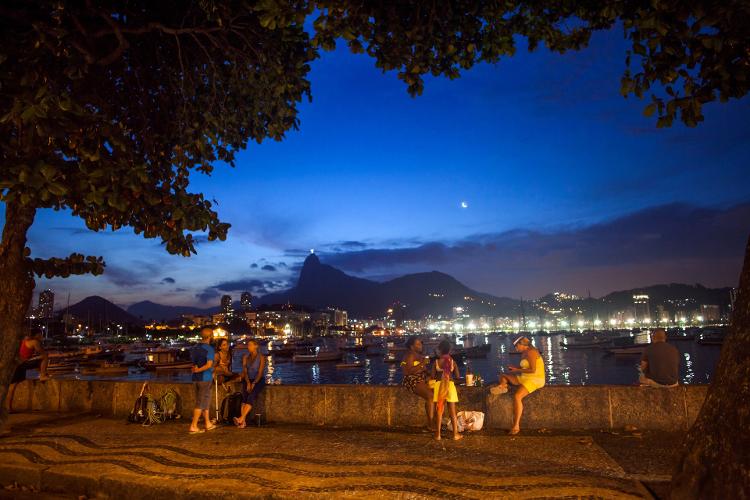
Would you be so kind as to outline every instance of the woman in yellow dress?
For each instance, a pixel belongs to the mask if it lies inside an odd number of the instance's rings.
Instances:
[[[510,436],[520,433],[520,421],[523,410],[523,398],[545,385],[545,373],[543,361],[538,350],[532,346],[528,338],[523,336],[516,339],[514,343],[516,350],[522,354],[520,366],[508,366],[509,373],[500,373],[500,385],[490,390],[494,394],[502,394],[508,391],[508,383],[518,387],[514,394],[514,405],[513,426],[509,432]]]
[[[460,440],[463,436],[459,434],[457,420],[456,405],[458,398],[455,384],[452,379],[454,374],[456,378],[460,377],[457,365],[450,354],[451,348],[451,342],[444,340],[439,344],[438,349],[440,356],[433,365],[433,379],[437,378],[433,388],[433,402],[436,403],[437,410],[436,421],[436,439],[441,440],[441,426],[445,403],[447,403],[450,411],[453,429],[453,440]]]

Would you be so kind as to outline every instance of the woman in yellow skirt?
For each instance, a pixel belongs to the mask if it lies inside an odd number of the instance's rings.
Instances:
[[[518,387],[514,394],[514,415],[513,426],[509,432],[510,436],[520,433],[520,421],[523,410],[523,399],[528,395],[541,388],[545,385],[545,373],[543,361],[538,350],[533,347],[527,337],[521,336],[514,341],[515,348],[522,356],[519,367],[508,366],[510,374],[500,373],[500,385],[490,390],[494,394],[500,394],[508,392],[508,383]]]
[[[436,422],[436,439],[441,440],[441,425],[445,402],[449,407],[453,428],[453,440],[460,440],[463,436],[459,434],[458,429],[456,406],[458,399],[456,387],[452,379],[453,374],[458,379],[460,376],[458,368],[450,354],[451,348],[451,343],[445,339],[439,344],[438,349],[440,356],[433,365],[433,379],[440,377],[435,383],[433,389],[433,400],[437,407]]]

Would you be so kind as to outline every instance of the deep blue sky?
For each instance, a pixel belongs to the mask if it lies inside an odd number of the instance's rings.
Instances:
[[[220,164],[212,177],[194,176],[193,187],[218,200],[220,216],[233,225],[227,242],[199,245],[199,255],[188,259],[168,255],[156,240],[144,240],[127,230],[104,234],[87,233],[82,223],[65,213],[41,212],[31,232],[31,248],[37,256],[67,255],[71,250],[104,256],[109,266],[104,276],[38,281],[38,287],[53,287],[60,302],[70,290],[72,301],[97,293],[123,305],[145,299],[174,304],[212,304],[233,285],[252,288],[256,293],[288,287],[308,249],[315,248],[322,260],[359,276],[385,279],[409,272],[436,270],[448,272],[475,289],[499,295],[534,297],[556,289],[598,295],[614,290],[662,282],[701,282],[709,286],[735,285],[749,228],[750,98],[705,107],[706,121],[694,130],[679,125],[661,130],[641,112],[647,102],[619,96],[626,47],[620,30],[594,35],[590,48],[562,56],[541,51],[531,54],[524,51],[496,65],[480,65],[456,80],[428,79],[423,96],[412,99],[394,73],[381,74],[369,57],[352,55],[342,48],[315,61],[311,74],[313,102],[301,104],[301,128],[279,143],[253,144],[240,155],[235,170]]]

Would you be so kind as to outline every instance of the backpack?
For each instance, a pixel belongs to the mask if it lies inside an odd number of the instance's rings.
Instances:
[[[160,403],[161,410],[162,410],[164,419],[177,419],[181,418],[181,399],[179,394],[173,389],[169,389],[161,398]]]
[[[153,400],[151,399],[149,395],[144,394],[149,383],[145,382],[142,387],[139,395],[134,404],[133,409],[127,419],[130,423],[138,423],[145,424],[149,419],[150,410],[149,406],[154,404]]]
[[[239,391],[234,393],[226,396],[222,401],[220,409],[220,419],[222,423],[229,424],[234,424],[233,418],[241,416],[242,395]]]
[[[136,400],[133,409],[127,418],[128,422],[135,423],[143,423],[147,420],[149,399],[148,396],[139,396]]]

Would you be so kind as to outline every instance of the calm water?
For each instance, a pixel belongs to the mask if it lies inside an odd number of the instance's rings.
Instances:
[[[641,355],[611,355],[600,349],[564,349],[560,345],[564,335],[531,336],[534,345],[540,350],[545,366],[548,384],[561,385],[613,384],[626,385],[637,383],[637,366]],[[363,353],[358,355],[348,355],[347,360],[359,360],[363,362],[363,367],[348,369],[338,369],[335,362],[311,363],[295,363],[289,358],[269,359],[266,379],[288,384],[398,384],[402,380],[398,363],[385,363],[381,357],[368,357]],[[512,341],[514,337],[492,334],[474,336],[473,345],[489,343],[492,348],[485,359],[468,359],[460,366],[461,374],[466,373],[467,363],[472,371],[481,375],[487,383],[496,381],[501,367],[519,364],[519,355],[514,352]],[[720,346],[705,346],[692,341],[671,342],[681,352],[680,379],[682,384],[705,384],[709,382],[719,358]],[[190,381],[189,371],[170,372],[132,372],[127,376],[112,377],[111,380],[139,380],[156,379],[166,381]],[[58,377],[85,379],[107,379],[103,376],[86,376],[72,373]],[[234,351],[234,371],[240,371],[242,351]],[[635,335],[635,342],[647,342],[647,333]],[[457,340],[456,344],[463,345],[463,341]]]

